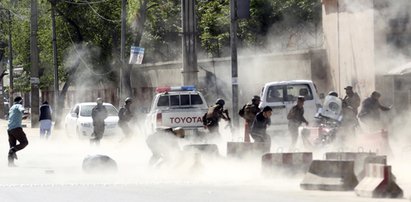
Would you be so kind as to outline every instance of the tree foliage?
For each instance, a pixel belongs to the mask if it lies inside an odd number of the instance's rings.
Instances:
[[[51,3],[55,1],[57,10],[56,23],[58,54],[58,66],[60,74],[60,81],[67,84],[75,83],[77,79],[83,79],[85,75],[95,83],[117,83],[120,52],[121,14],[121,0],[98,1],[94,0],[39,0],[38,40],[41,75],[41,89],[47,89],[53,85],[53,58],[51,20]],[[127,20],[129,27],[127,34],[126,56],[128,55],[130,44],[139,45],[145,48],[145,55],[144,62],[153,62],[175,60],[181,56],[181,17],[180,0],[128,0],[128,15]],[[281,35],[284,30],[288,31],[294,29],[302,24],[320,24],[321,10],[321,0],[251,0],[250,18],[239,21],[238,34],[239,47],[252,47],[262,49],[266,48],[268,35]],[[198,44],[199,52],[204,52],[211,57],[229,56],[230,36],[230,0],[197,0],[197,6]],[[22,79],[17,79],[16,91],[28,91],[29,84],[25,82],[30,71],[30,1],[17,1],[13,4],[8,1],[1,1],[0,41],[7,42],[8,23],[5,10],[12,10],[12,26],[14,66],[24,68]],[[3,54],[8,57],[7,50]]]

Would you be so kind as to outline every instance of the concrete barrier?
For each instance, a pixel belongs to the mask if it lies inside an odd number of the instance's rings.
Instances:
[[[262,173],[265,175],[270,176],[274,175],[279,172],[281,174],[285,173],[294,174],[303,174],[308,171],[308,169],[311,163],[314,155],[310,152],[302,152],[300,153],[267,153],[262,156]]]
[[[83,159],[82,167],[83,171],[87,172],[88,173],[109,172],[113,172],[117,171],[117,164],[113,159],[108,156],[104,155],[89,155]]]
[[[205,154],[214,156],[218,156],[219,155],[219,151],[217,145],[215,144],[188,144],[183,147],[183,150],[189,152]]]
[[[388,132],[388,131],[382,129],[378,131],[370,133],[361,134],[357,136],[357,145],[361,147],[366,151],[373,151],[380,154],[387,155],[392,155],[392,150],[389,143]]]
[[[366,159],[368,158],[367,162],[370,163],[376,163],[385,161],[386,163],[386,157],[383,157],[377,158],[375,153],[359,152],[329,152],[325,153],[326,160],[337,160],[350,161],[354,161],[354,171],[356,176],[359,181],[364,177],[364,166],[366,163]],[[376,158],[371,158],[371,157],[375,157]]]
[[[357,179],[354,172],[354,161],[342,161],[320,160],[313,160],[309,168],[309,169],[300,185],[301,188],[307,190],[315,190],[338,191],[346,191],[353,190],[358,183]]]
[[[366,164],[365,177],[355,188],[355,193],[359,196],[365,197],[382,198],[403,198],[403,190],[397,185],[392,177],[391,166],[386,165],[382,164]]]
[[[318,127],[305,126],[303,127],[299,127],[298,134],[299,132],[299,140],[300,138],[305,148],[309,150],[314,150],[316,146],[315,143],[319,140],[317,140],[319,136],[320,132],[320,128]]]
[[[261,155],[270,151],[269,145],[264,143],[258,142],[251,143],[241,142],[227,142],[227,157],[241,158],[245,158],[257,156],[260,157]]]

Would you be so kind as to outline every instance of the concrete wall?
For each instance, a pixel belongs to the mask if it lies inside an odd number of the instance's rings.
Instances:
[[[375,88],[375,74],[374,51],[374,13],[372,0],[323,0],[323,24],[325,39],[325,44],[330,67],[333,85],[341,95],[345,94],[344,87],[348,85],[352,85],[362,98],[368,96]]]
[[[385,76],[390,71],[398,67],[411,61],[411,18],[411,1],[407,0],[398,0],[394,1],[386,0],[323,0],[323,24],[325,39],[325,48],[327,52],[331,73],[333,83],[340,92],[344,92],[343,87],[347,85],[353,85],[362,98],[369,96],[372,91],[376,90],[382,93],[382,102],[388,105],[393,104],[404,106],[404,103],[399,103],[398,100],[408,100],[406,99],[398,99],[399,94],[395,93],[397,86],[395,83],[398,79],[391,76]],[[406,88],[403,93],[405,95],[411,88]]]
[[[249,101],[253,95],[259,95],[264,84],[273,81],[301,79],[307,79],[314,80],[320,92],[327,92],[331,82],[328,79],[330,74],[328,70],[325,50],[315,50],[297,51],[277,54],[257,55],[244,55],[238,57],[239,99],[239,105],[241,106]],[[137,93],[138,97],[142,97],[141,101],[146,105],[151,104],[151,99],[154,94],[155,87],[160,86],[175,86],[182,85],[181,62],[169,62],[165,63],[147,64],[133,67],[133,88],[149,90],[144,93]],[[210,104],[220,97],[225,98],[230,104],[231,98],[231,62],[230,58],[217,58],[219,59],[198,60],[198,71],[199,84],[197,86],[203,93]]]

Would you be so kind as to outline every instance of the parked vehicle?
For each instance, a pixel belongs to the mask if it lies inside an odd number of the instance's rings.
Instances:
[[[280,131],[286,131],[288,123],[287,115],[290,110],[296,103],[298,97],[303,95],[305,99],[304,106],[304,116],[308,122],[313,123],[314,121],[314,117],[318,109],[322,107],[321,101],[314,84],[311,80],[291,80],[289,81],[278,81],[274,82],[266,83],[263,88],[260,96],[261,100],[259,107],[261,109],[266,106],[270,106],[273,110],[271,118],[271,125],[269,130]]]
[[[93,131],[93,127],[91,114],[92,110],[97,104],[94,102],[87,102],[83,103],[79,103],[74,106],[66,116],[64,124],[66,131],[69,135],[76,135],[80,137],[90,137]],[[108,116],[105,120],[105,129],[104,136],[112,135],[116,134],[118,126],[117,124],[119,119],[118,115],[118,111],[112,104],[108,103],[102,103],[106,108],[108,112]]]
[[[154,98],[149,112],[146,119],[146,127],[147,125],[150,133],[154,132],[157,128],[176,127],[181,127],[186,130],[186,132],[202,130],[203,128],[202,116],[207,112],[208,106],[202,94],[193,86],[179,86],[175,87],[158,87],[156,90],[157,93]]]

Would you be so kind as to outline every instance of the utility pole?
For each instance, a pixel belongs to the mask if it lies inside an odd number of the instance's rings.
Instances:
[[[230,15],[231,21],[230,34],[231,54],[231,58],[232,80],[232,100],[233,124],[236,129],[239,125],[238,108],[238,73],[237,52],[237,0],[231,0],[230,3]]]
[[[125,54],[126,34],[126,10],[127,0],[122,0],[121,11],[121,38],[120,57],[121,62],[120,75],[120,94],[119,99],[120,97],[119,104],[120,104],[123,98],[125,90],[124,88],[125,84],[125,79],[123,78],[127,75],[124,74],[125,67],[126,68],[125,58]]]
[[[31,127],[33,128],[38,126],[39,112],[39,77],[38,66],[39,62],[38,53],[37,34],[38,26],[38,10],[37,8],[38,4],[37,0],[31,0],[31,16],[30,20],[31,24],[30,44],[31,76],[30,80],[31,86],[31,100],[30,104],[31,110]]]
[[[11,14],[10,10],[8,10],[9,28],[8,38],[9,56],[9,102],[10,106],[13,104],[14,100],[13,96],[14,90],[14,79],[13,62],[13,58],[12,39],[12,23]]]
[[[57,113],[57,116],[55,116],[55,119],[60,119],[59,113],[60,114],[61,113],[59,96],[60,95],[59,90],[59,85],[58,66],[58,61],[56,37],[56,29],[55,12],[56,0],[52,0],[51,3],[51,8],[52,28],[52,36],[53,56],[54,76],[54,110],[56,115]],[[56,120],[57,121],[54,122],[59,123],[61,122]]]
[[[0,79],[0,99],[3,99],[4,97],[4,91],[3,80],[4,76],[3,75],[7,75],[6,74],[4,70],[3,64],[4,52],[5,52],[4,49],[6,46],[5,42],[3,42],[0,38],[0,72],[2,72],[2,74],[1,78]],[[3,117],[5,114],[5,109],[4,104],[0,104],[0,118],[4,118]],[[1,9],[0,7],[0,11],[1,13]],[[0,16],[2,15],[0,12]],[[0,32],[2,31],[1,29]]]
[[[195,4],[195,0],[181,0],[182,10],[181,8],[183,34],[182,43],[182,48],[183,64],[182,70],[183,78],[183,85],[198,85],[198,71],[197,64],[196,41],[196,25]]]

